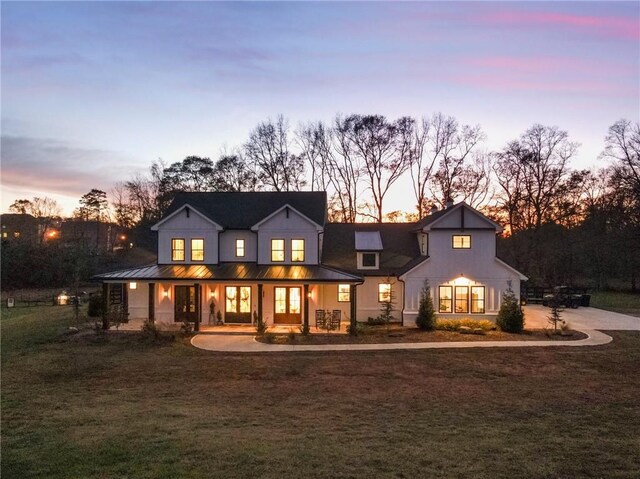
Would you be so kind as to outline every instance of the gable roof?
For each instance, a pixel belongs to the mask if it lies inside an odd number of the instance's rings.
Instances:
[[[226,229],[249,229],[257,223],[283,207],[289,205],[315,223],[321,226],[325,225],[327,196],[325,192],[212,192],[196,193],[191,192],[187,193],[178,193],[168,209],[163,219],[167,217],[187,203],[211,220]]]
[[[325,227],[322,252],[322,263],[333,267],[364,276],[388,276],[400,274],[414,265],[426,259],[426,256],[421,256],[418,242],[415,232],[417,223],[357,223],[353,224],[337,223],[328,223]],[[380,253],[379,270],[358,270],[355,243],[355,232],[379,232],[383,249]]]
[[[259,226],[266,222],[283,210],[287,210],[287,219],[289,216],[289,210],[292,210],[305,220],[316,226],[317,230],[322,232],[322,225],[315,222],[299,211],[287,203],[287,204],[279,208],[252,226],[251,230],[257,231],[259,228]]]
[[[502,226],[489,218],[476,209],[472,207],[464,202],[459,203],[446,209],[439,210],[423,218],[419,221],[417,223],[421,229],[430,229],[438,222],[450,214],[463,208],[481,218],[494,228],[498,232],[502,232]]]
[[[187,216],[191,210],[193,212],[204,219],[206,221],[210,223],[218,230],[224,229],[217,223],[208,216],[202,213],[188,203],[183,203],[180,207],[176,208],[173,212],[164,216],[161,220],[151,227],[151,231],[157,231],[159,226],[167,221],[176,215],[183,210],[187,210]]]

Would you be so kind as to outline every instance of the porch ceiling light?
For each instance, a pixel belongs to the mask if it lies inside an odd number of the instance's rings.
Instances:
[[[164,289],[163,294],[164,297],[167,298],[169,294],[169,290],[168,289]]]
[[[461,275],[452,282],[456,285],[467,285],[470,283],[469,279],[465,278],[463,274],[459,274]]]

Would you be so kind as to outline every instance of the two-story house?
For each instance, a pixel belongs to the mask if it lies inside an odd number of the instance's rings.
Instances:
[[[226,324],[251,324],[255,312],[269,324],[312,324],[316,310],[340,310],[342,319],[364,321],[379,314],[381,304],[390,300],[395,304],[394,318],[406,325],[414,325],[423,282],[428,279],[438,314],[451,317],[496,316],[503,293],[510,285],[518,296],[520,281],[527,278],[495,256],[496,238],[502,227],[463,203],[433,213],[416,223],[348,224],[326,222],[326,194],[321,192],[251,192],[247,193],[186,193],[178,195],[162,220],[151,228],[158,233],[158,262],[153,265],[100,275],[109,304],[123,304],[131,318],[147,318],[163,323],[191,320],[203,324],[215,324],[217,310]]]

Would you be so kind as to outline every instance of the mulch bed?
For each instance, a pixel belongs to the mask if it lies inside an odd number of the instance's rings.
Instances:
[[[293,340],[289,334],[275,334],[256,337],[256,340],[264,343],[283,344],[355,344],[433,342],[443,342],[466,341],[470,342],[485,341],[532,341],[539,340],[572,341],[588,338],[586,334],[579,331],[569,330],[560,335],[548,330],[526,330],[521,334],[506,333],[501,331],[484,331],[484,334],[464,334],[459,332],[439,330],[433,331],[422,331],[416,328],[405,328],[396,326],[388,327],[373,327],[369,326],[357,336],[326,334],[315,334],[307,336],[296,333]]]

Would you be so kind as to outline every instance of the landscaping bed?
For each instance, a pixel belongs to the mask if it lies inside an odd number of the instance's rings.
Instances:
[[[294,334],[279,334],[271,333],[256,336],[256,340],[264,343],[281,344],[290,344],[294,343],[307,344],[357,344],[430,342],[485,341],[517,341],[550,340],[567,341],[578,340],[587,338],[586,334],[579,331],[571,330],[564,331],[560,334],[554,334],[553,331],[540,329],[526,330],[520,334],[515,334],[494,330],[486,330],[476,333],[472,330],[464,332],[443,330],[425,331],[415,328],[392,325],[388,326],[363,326],[357,336],[329,334],[317,334],[303,335],[298,333]]]

